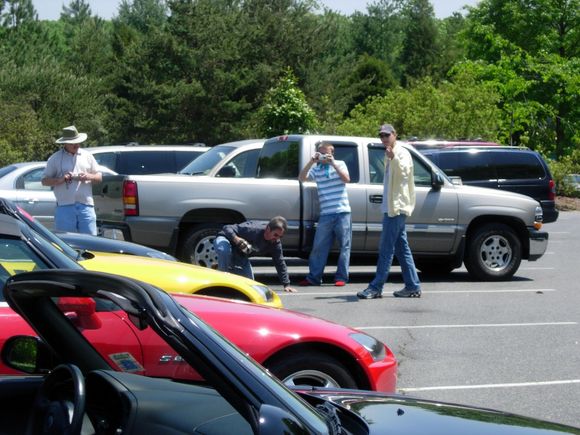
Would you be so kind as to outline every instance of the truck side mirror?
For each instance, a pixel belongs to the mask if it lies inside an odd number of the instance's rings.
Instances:
[[[443,185],[444,185],[444,181],[443,178],[440,173],[433,171],[432,170],[431,177],[431,181],[432,189],[436,191],[440,190]]]

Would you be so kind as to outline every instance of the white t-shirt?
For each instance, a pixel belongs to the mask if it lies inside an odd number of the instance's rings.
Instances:
[[[48,159],[43,178],[57,178],[62,177],[68,172],[73,174],[77,174],[82,172],[87,173],[94,174],[99,172],[98,164],[92,154],[80,148],[76,154],[70,154],[63,148],[55,153]],[[71,205],[77,202],[88,205],[94,206],[92,194],[92,183],[88,181],[72,180],[72,183],[64,183],[53,187],[53,191],[58,205]]]

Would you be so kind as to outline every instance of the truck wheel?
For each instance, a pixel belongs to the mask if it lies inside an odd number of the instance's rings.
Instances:
[[[181,255],[182,260],[189,263],[210,268],[218,268],[217,255],[213,246],[213,242],[217,234],[221,229],[223,225],[215,224],[208,224],[195,227],[187,233],[182,246]]]
[[[477,279],[484,281],[498,281],[511,279],[519,267],[522,256],[522,249],[520,241],[514,231],[508,226],[504,224],[487,224],[475,232],[468,242],[465,260],[465,265],[470,274]]]
[[[354,389],[358,388],[357,383],[344,366],[334,358],[325,354],[316,352],[306,352],[302,355],[285,356],[265,365],[267,369],[287,386],[336,387]]]

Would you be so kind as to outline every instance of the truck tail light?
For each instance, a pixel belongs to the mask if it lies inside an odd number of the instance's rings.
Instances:
[[[549,200],[555,200],[556,190],[555,183],[553,179],[550,179],[549,182],[549,189],[548,196]]]
[[[136,181],[126,180],[123,183],[123,193],[124,215],[127,216],[139,216],[139,210],[138,189]]]

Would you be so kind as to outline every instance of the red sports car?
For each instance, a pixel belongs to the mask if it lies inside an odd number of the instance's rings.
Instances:
[[[223,335],[289,385],[335,386],[391,392],[395,391],[397,366],[395,357],[385,345],[369,335],[356,330],[297,312],[246,303],[199,296],[173,295],[178,302],[210,324]],[[121,371],[140,372],[148,375],[181,379],[196,379],[200,378],[150,329],[140,331],[118,311],[108,306],[97,305],[90,299],[61,298],[59,307],[97,344],[99,352]],[[34,262],[34,269],[64,268],[81,268],[75,263],[62,258],[62,264],[51,263],[59,251],[36,234],[27,226],[8,216],[0,216],[0,282],[2,286],[10,274],[18,271],[21,264],[23,270],[31,270],[29,262]],[[0,347],[12,335],[30,335],[32,331],[25,321],[9,308],[0,295]],[[16,373],[10,368],[0,365],[0,374]],[[46,250],[56,250],[50,256],[43,254]]]

